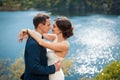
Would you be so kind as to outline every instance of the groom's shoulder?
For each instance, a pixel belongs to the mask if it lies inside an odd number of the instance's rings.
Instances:
[[[40,46],[37,42],[36,40],[31,37],[29,37],[27,41],[28,44],[33,45]]]
[[[37,42],[31,37],[29,37],[27,41],[27,43],[32,44],[37,44]]]

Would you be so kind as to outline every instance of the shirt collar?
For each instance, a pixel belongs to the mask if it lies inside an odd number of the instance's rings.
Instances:
[[[38,32],[34,30],[32,31],[37,35],[42,38],[42,35]]]

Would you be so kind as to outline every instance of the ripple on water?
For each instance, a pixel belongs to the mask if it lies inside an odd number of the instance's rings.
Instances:
[[[114,31],[114,26],[116,26],[116,22],[112,20],[104,18],[96,18],[98,19],[93,19],[96,20],[95,22],[92,20],[87,27],[82,27],[82,25],[76,24],[77,28],[81,28],[75,30],[75,34],[76,40],[74,40],[74,43],[79,45],[76,48],[76,54],[74,55],[75,59],[75,71],[82,76],[83,75],[87,75],[87,77],[95,76],[93,75],[96,73],[98,73],[102,71],[103,67],[112,61],[113,61],[117,58],[114,56],[118,56],[118,53],[113,50],[119,50],[120,46],[115,46],[118,45],[120,41],[118,36]],[[79,46],[85,46],[83,47],[79,49]],[[93,26],[90,26],[91,25]]]

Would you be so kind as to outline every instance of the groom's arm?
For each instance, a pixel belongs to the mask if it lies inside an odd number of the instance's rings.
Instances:
[[[40,61],[41,61],[39,54],[41,53],[41,54],[44,54],[40,52],[42,51],[40,51],[40,47],[36,44],[32,44],[30,45],[29,46],[28,52],[29,58],[28,57],[29,61],[29,65],[31,73],[36,74],[43,74],[41,75],[47,74],[51,74],[55,72],[56,71],[55,66],[56,65],[46,66],[41,65]],[[44,57],[44,56],[43,55],[43,57]]]

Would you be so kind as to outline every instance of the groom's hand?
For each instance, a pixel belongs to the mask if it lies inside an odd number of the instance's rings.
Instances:
[[[61,62],[59,61],[58,61],[54,64],[57,72],[58,71],[59,71],[61,66]]]

